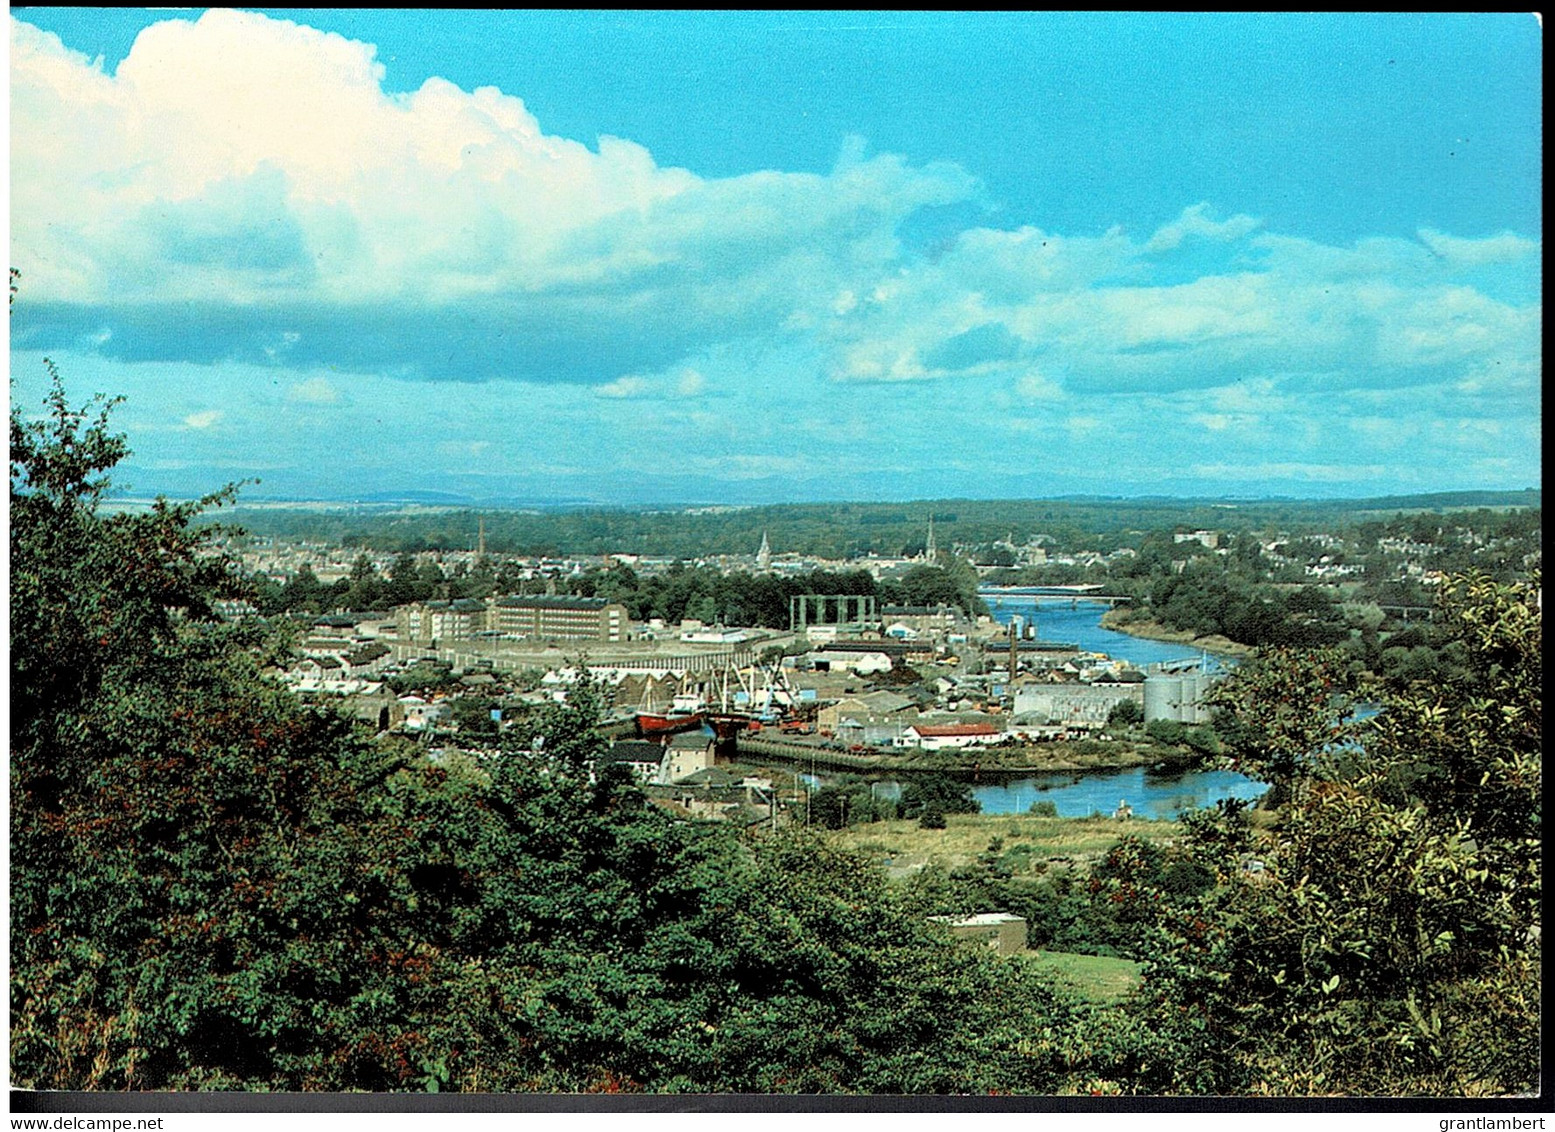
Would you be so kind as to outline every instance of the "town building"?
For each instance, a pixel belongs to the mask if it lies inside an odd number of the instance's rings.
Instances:
[[[1216,671],[1198,661],[1186,664],[1153,666],[1147,672],[1143,687],[1143,708],[1146,722],[1165,720],[1191,724],[1211,723],[1212,712],[1203,700],[1210,688],[1224,676],[1223,672]]]
[[[543,639],[617,641],[626,640],[628,620],[625,606],[599,598],[541,596],[496,598],[491,607],[489,629],[500,635]]]
[[[629,620],[625,606],[598,598],[555,596],[509,596],[480,601],[472,599],[417,602],[395,608],[395,624],[399,640],[408,643],[428,644],[472,640],[483,636],[561,640],[624,641],[628,636]]]
[[[1121,702],[1130,701],[1144,706],[1144,687],[1142,683],[1065,683],[1034,683],[1021,686],[1014,691],[1012,712],[1017,719],[1030,718],[1032,722],[1061,724],[1071,728],[1098,729],[1104,725],[1111,712]]]
[[[906,728],[899,745],[920,747],[926,750],[935,750],[992,744],[1005,738],[1005,731],[1000,727],[986,723],[959,723],[938,725],[915,723]]]

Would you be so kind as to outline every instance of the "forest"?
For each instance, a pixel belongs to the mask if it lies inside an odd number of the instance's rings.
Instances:
[[[20,1089],[381,1091],[1503,1097],[1536,1089],[1540,1060],[1542,680],[1540,578],[1455,574],[1437,589],[1433,630],[1462,657],[1461,677],[1445,684],[1403,669],[1368,675],[1320,643],[1266,648],[1216,692],[1237,767],[1271,787],[1259,808],[1227,803],[1189,815],[1169,849],[1125,837],[1068,888],[1032,881],[994,844],[975,868],[902,882],[801,828],[752,837],[723,824],[676,819],[619,772],[599,769],[598,702],[587,690],[525,716],[494,759],[439,758],[403,740],[375,738],[328,708],[304,705],[264,673],[285,643],[260,621],[225,623],[211,614],[219,597],[254,595],[234,563],[215,551],[211,523],[235,493],[126,513],[102,506],[128,441],[111,429],[111,401],[73,407],[57,377],[41,417],[11,416],[11,1076]],[[1142,984],[1120,1003],[1086,1001],[1036,965],[953,944],[929,916],[1019,908],[1048,940],[1142,961]],[[1383,710],[1357,722],[1361,697]]]

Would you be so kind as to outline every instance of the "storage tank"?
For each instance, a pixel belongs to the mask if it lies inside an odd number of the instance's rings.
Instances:
[[[1203,704],[1203,699],[1213,682],[1212,678],[1202,671],[1183,675],[1182,682],[1181,719],[1183,723],[1197,724],[1207,722],[1209,718],[1209,711]]]
[[[1146,677],[1144,684],[1144,715],[1146,723],[1158,720],[1181,721],[1181,706],[1183,695],[1183,677],[1177,675],[1151,674]]]

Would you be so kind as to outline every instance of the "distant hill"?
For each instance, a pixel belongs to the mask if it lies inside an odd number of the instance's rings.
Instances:
[[[765,534],[774,554],[797,553],[838,559],[872,553],[886,556],[918,553],[925,543],[932,515],[937,546],[984,545],[1007,539],[1020,545],[1042,535],[1071,550],[1117,543],[1121,536],[1168,529],[1319,531],[1326,526],[1408,512],[1541,507],[1540,490],[1474,491],[1347,500],[1192,499],[1075,497],[1043,500],[943,500],[884,503],[813,503],[758,506],[632,509],[529,504],[524,509],[432,503],[243,505],[221,517],[256,534],[279,538],[316,539],[384,550],[472,549],[483,520],[488,548],[495,553],[540,554],[625,552],[683,558],[722,554],[753,555]]]

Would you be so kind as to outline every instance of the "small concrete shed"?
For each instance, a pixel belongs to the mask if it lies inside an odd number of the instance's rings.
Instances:
[[[935,916],[929,919],[947,926],[953,938],[959,941],[986,946],[1000,955],[1016,954],[1027,949],[1027,920],[1023,917],[1003,912],[994,912],[963,917]]]

